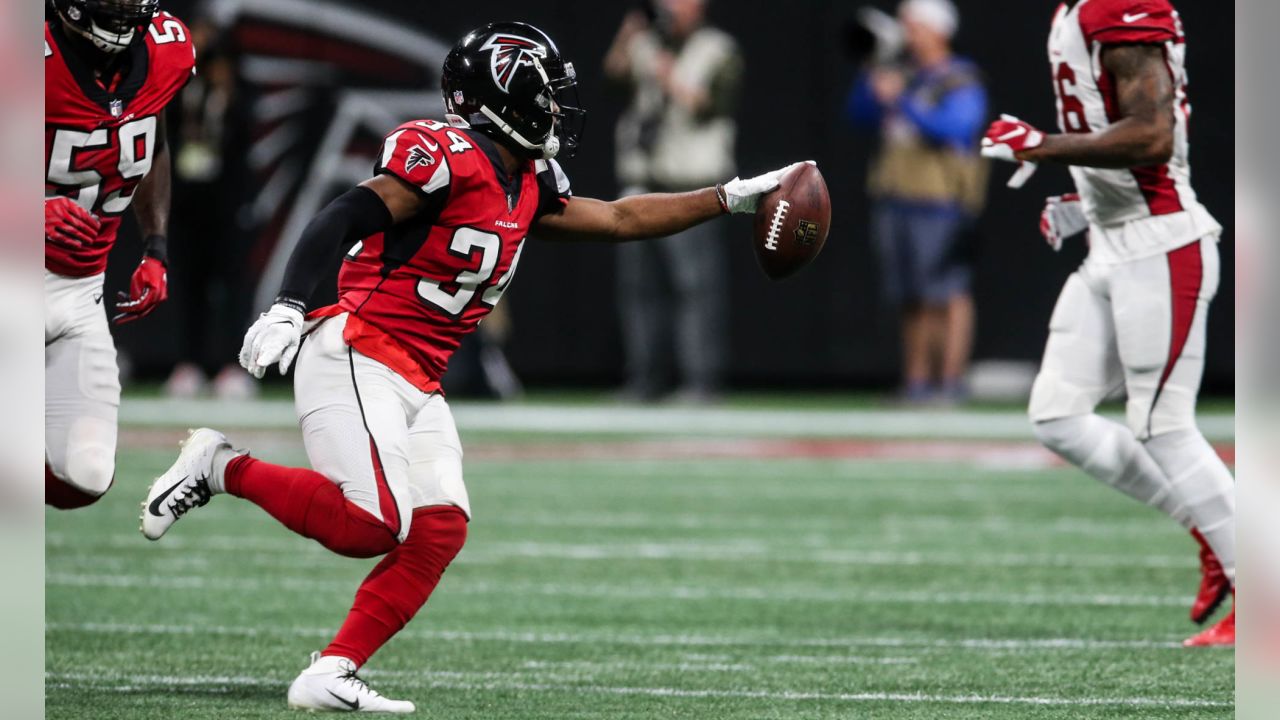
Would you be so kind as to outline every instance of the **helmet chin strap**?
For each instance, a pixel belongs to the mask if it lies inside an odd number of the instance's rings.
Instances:
[[[521,147],[529,151],[540,155],[540,159],[547,160],[554,158],[559,151],[561,146],[560,140],[553,132],[549,132],[547,138],[540,144],[531,142],[525,138],[509,124],[504,121],[494,112],[483,104],[479,109],[496,127],[509,137],[516,141]]]

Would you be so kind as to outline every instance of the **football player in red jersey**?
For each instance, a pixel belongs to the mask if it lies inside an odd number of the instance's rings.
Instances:
[[[291,257],[277,302],[248,330],[240,360],[258,378],[273,364],[286,371],[297,354],[295,397],[306,449],[314,470],[275,466],[233,449],[221,433],[206,428],[193,431],[173,467],[154,483],[144,504],[142,530],[147,537],[158,540],[174,522],[218,493],[228,493],[254,502],[291,529],[340,554],[357,557],[385,556],[356,592],[355,603],[335,638],[288,689],[289,705],[307,709],[411,712],[414,703],[387,699],[370,690],[355,674],[371,655],[403,627],[423,605],[465,540],[471,510],[463,479],[460,442],[439,382],[452,351],[495,305],[510,284],[529,232],[551,239],[624,241],[666,236],[729,212],[754,212],[760,195],[777,187],[780,171],[687,193],[638,195],[611,202],[575,197],[555,156],[571,156],[577,145],[582,112],[575,106],[575,73],[546,34],[524,23],[490,24],[465,36],[448,55],[441,76],[447,119],[406,122],[386,136],[371,178],[330,203],[308,226]],[[351,241],[338,278],[339,303],[308,312],[308,302],[319,278]]]
[[[146,316],[166,297],[166,237],[170,200],[170,164],[163,110],[194,72],[194,51],[182,21],[158,10],[158,0],[53,0],[44,29],[45,82],[46,376],[46,503],[65,510],[91,504],[105,493],[113,481],[120,390],[115,350],[102,304],[104,270],[124,214],[132,204],[144,238],[143,256],[126,293],[120,292],[113,319],[120,324]]]
[[[1048,47],[1061,133],[1049,135],[1008,115],[992,125],[983,143],[984,155],[1021,164],[1010,185],[1020,186],[1042,161],[1068,165],[1079,195],[1050,198],[1041,219],[1042,232],[1055,250],[1066,236],[1089,230],[1089,256],[1065,284],[1050,322],[1050,335],[1028,409],[1037,435],[1048,448],[1110,486],[1165,513],[1191,531],[1201,548],[1202,585],[1191,611],[1192,620],[1203,623],[1233,590],[1236,560],[1234,482],[1229,470],[1196,427],[1195,406],[1203,369],[1207,313],[1218,286],[1218,238],[1222,228],[1197,199],[1190,182],[1188,126],[1190,120],[1184,28],[1170,0],[1073,0],[1058,5]],[[1185,642],[1192,646],[1235,644],[1234,608],[1223,620]],[[1096,406],[1121,384],[1127,391],[1127,427],[1095,414]]]

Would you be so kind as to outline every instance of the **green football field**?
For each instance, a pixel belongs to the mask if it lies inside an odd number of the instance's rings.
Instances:
[[[764,410],[646,411],[573,404],[548,408],[457,407],[473,509],[469,542],[422,613],[361,672],[376,690],[418,703],[418,717],[455,719],[618,718],[1225,718],[1233,716],[1234,657],[1228,650],[1185,650],[1178,643],[1195,629],[1185,617],[1198,578],[1193,540],[1165,518],[1054,462],[1024,436],[1017,413],[922,414],[782,406]],[[306,464],[287,403],[187,408],[127,398],[116,485],[102,502],[83,511],[47,514],[47,710],[49,718],[284,718],[286,686],[336,629],[371,562],[339,558],[283,529],[258,508],[236,498],[218,497],[153,544],[137,533],[138,503],[151,479],[171,463],[186,425],[202,416],[241,426],[231,437],[272,462]],[[1210,434],[1229,453],[1229,417],[1219,417]]]

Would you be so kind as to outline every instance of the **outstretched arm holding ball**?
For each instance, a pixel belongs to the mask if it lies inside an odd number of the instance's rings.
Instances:
[[[543,216],[534,229],[546,239],[570,241],[629,241],[668,236],[727,213],[755,213],[761,196],[778,189],[781,178],[786,172],[804,163],[798,163],[749,179],[736,178],[722,185],[684,193],[654,193],[631,196],[611,201],[574,197],[567,202],[561,211]]]

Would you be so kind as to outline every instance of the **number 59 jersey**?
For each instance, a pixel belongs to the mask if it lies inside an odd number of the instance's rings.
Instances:
[[[422,195],[425,208],[415,216],[355,244],[345,258],[338,278],[339,304],[316,312],[319,316],[348,312],[344,337],[354,348],[392,368],[424,391],[434,391],[458,345],[496,305],[512,281],[529,229],[543,214],[560,210],[570,197],[569,181],[555,161],[526,161],[512,177],[507,174],[493,140],[472,129],[429,120],[404,123],[386,137],[374,172],[395,176]]]
[[[1168,0],[1080,0],[1073,7],[1062,3],[1055,16],[1048,47],[1057,102],[1059,127],[1065,133],[1088,133],[1101,131],[1121,118],[1115,79],[1100,59],[1105,46],[1120,44],[1149,44],[1161,48],[1173,88],[1174,144],[1172,156],[1166,164],[1126,169],[1074,167],[1069,168],[1091,225],[1091,257],[1111,261],[1123,261],[1162,253],[1219,232],[1221,228],[1198,201],[1190,181],[1188,128],[1191,116],[1186,65],[1186,42],[1181,18]]]
[[[67,196],[102,220],[96,244],[73,257],[60,247],[46,242],[46,269],[63,276],[82,277],[103,273],[124,212],[130,207],[135,189],[150,170],[158,141],[159,115],[195,72],[195,57],[188,30],[180,20],[166,12],[157,13],[145,32],[137,32],[131,45],[123,51],[126,70],[113,84],[102,85],[90,64],[76,52],[58,20],[44,23],[45,87],[45,197]]]

